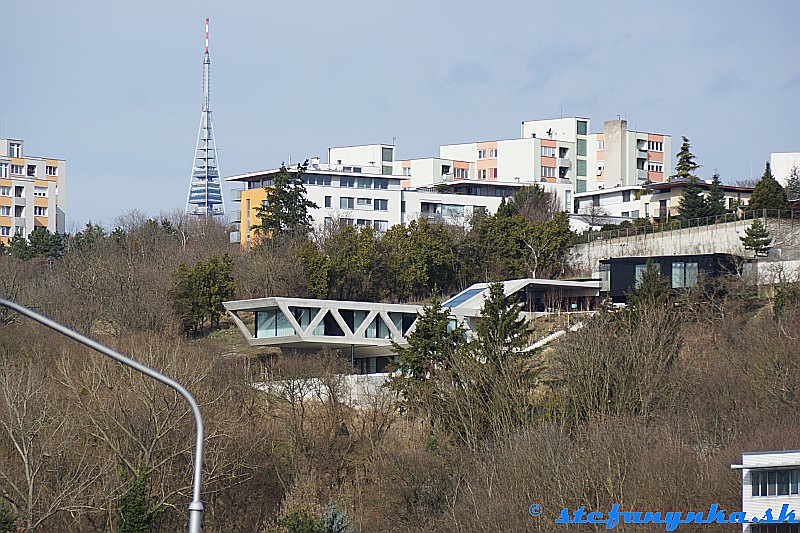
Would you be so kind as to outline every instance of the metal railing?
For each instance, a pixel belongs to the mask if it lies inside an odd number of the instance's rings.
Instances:
[[[749,211],[685,220],[673,220],[669,218],[665,221],[656,221],[646,225],[606,230],[589,230],[575,237],[574,244],[582,244],[619,238],[627,238],[642,235],[663,233],[692,228],[698,228],[757,219],[763,219],[786,220],[792,223],[796,220],[800,223],[800,211],[792,210],[757,209]]]

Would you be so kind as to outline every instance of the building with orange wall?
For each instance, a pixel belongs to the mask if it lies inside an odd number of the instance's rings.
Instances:
[[[66,161],[27,155],[24,149],[24,141],[16,139],[0,139],[0,242],[8,243],[14,235],[20,235],[27,238],[36,227],[43,227],[52,232],[64,233],[65,229],[65,219]]]

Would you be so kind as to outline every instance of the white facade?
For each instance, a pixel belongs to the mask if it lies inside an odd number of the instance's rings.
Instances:
[[[359,173],[392,174],[392,168],[395,156],[395,146],[384,144],[373,144],[344,147],[333,147],[328,149],[328,160],[329,164],[343,167],[341,171],[348,171],[355,167],[360,168]]]
[[[791,174],[793,169],[797,167],[799,178],[800,176],[800,152],[783,152],[779,153],[770,153],[770,165],[773,176],[785,187]]]
[[[643,187],[633,186],[597,190],[575,194],[575,214],[599,217],[605,216],[620,217],[627,219],[646,217],[642,207],[641,197],[644,192]]]
[[[794,510],[795,515],[800,519],[800,458],[800,450],[785,451],[749,452],[742,454],[742,465],[732,465],[732,469],[740,469],[742,473],[742,511],[747,513],[747,519],[762,518],[767,510],[771,508],[774,521],[778,519],[783,505],[787,504],[790,510]],[[767,529],[752,523],[743,524],[742,530],[749,533],[767,533]]]

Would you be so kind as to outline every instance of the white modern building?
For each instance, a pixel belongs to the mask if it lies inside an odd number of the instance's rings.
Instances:
[[[224,302],[225,308],[251,346],[267,346],[279,348],[284,351],[312,352],[325,348],[343,351],[350,355],[356,368],[362,373],[379,373],[384,371],[394,354],[392,343],[407,345],[406,336],[413,332],[423,306],[419,305],[272,297]],[[504,287],[506,296],[516,295],[527,316],[558,310],[569,311],[584,311],[596,309],[598,302],[601,280],[579,280],[573,281],[538,279],[506,280]],[[469,335],[489,293],[489,283],[474,284],[442,303],[450,311],[452,329],[460,325]]]
[[[785,187],[794,169],[797,169],[798,177],[800,177],[800,152],[780,152],[770,154],[770,165],[773,176]]]
[[[794,511],[795,516],[800,520],[800,450],[748,452],[742,454],[742,463],[730,467],[742,471],[742,511],[746,513],[749,521],[753,518],[762,519],[767,511],[771,510],[773,520],[778,520],[784,504],[788,505],[788,510]],[[743,524],[742,530],[747,533],[798,533],[798,523],[762,524],[752,523]]]

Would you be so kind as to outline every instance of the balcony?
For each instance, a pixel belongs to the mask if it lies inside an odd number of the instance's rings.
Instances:
[[[233,210],[231,211],[230,212],[230,222],[232,222],[236,223],[241,222],[241,210]]]
[[[240,202],[241,200],[242,189],[234,189],[232,190],[231,191],[231,200],[235,202]]]
[[[638,168],[636,172],[637,180],[640,181],[646,181],[648,178],[648,174],[647,170],[639,169]]]
[[[558,166],[558,167],[565,168],[569,168],[571,167],[571,163],[570,159],[566,158],[559,158],[557,162]]]
[[[638,149],[637,152],[637,159],[647,159],[648,157],[648,152],[645,148],[645,150]]]
[[[237,244],[241,242],[240,233],[241,232],[235,231],[230,233],[229,240],[230,238],[229,242],[232,244]]]

